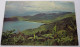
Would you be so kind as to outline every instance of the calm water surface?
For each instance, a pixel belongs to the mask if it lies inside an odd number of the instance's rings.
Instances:
[[[40,26],[44,24],[42,23],[33,22],[23,21],[6,21],[8,22],[4,22],[3,29],[4,33],[5,31],[9,31],[15,29],[15,32],[20,31],[22,31],[28,29],[32,29],[40,27]]]

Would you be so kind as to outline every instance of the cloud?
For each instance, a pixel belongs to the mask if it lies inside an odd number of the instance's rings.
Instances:
[[[25,10],[24,9],[28,11],[32,11],[30,10],[34,11],[32,10],[39,11],[45,11],[52,10],[54,7],[54,2],[42,1],[36,1],[32,2],[34,1],[28,2],[20,2],[22,1],[18,2],[19,1],[15,2],[7,2],[6,8],[9,9],[13,10],[18,8],[19,9]]]
[[[5,11],[5,15],[9,16],[13,15],[11,16],[17,16],[15,15],[21,16],[22,14],[25,15],[30,15],[28,14],[32,15],[29,13],[35,14],[36,12],[40,12],[38,13],[43,12],[57,11],[72,11],[70,12],[74,11],[74,3],[73,2],[63,1],[7,1],[6,4]]]

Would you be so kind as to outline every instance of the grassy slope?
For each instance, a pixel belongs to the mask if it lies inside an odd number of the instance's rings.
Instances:
[[[46,23],[38,28],[35,28],[35,29],[29,29],[29,30],[25,30],[25,31],[23,31],[24,34],[29,35],[29,34],[33,34],[39,31],[44,31],[44,30],[46,31],[48,29],[47,26],[49,26],[51,23],[56,23],[58,21],[69,17],[73,17],[75,19],[74,13],[71,14],[66,14],[64,17],[58,17],[55,19],[54,20],[45,20],[45,21],[33,21],[33,22],[41,22],[41,23]],[[32,22],[32,21],[31,22]],[[47,24],[47,25],[46,25]]]
[[[71,17],[75,14],[73,13],[69,13],[71,14],[67,14],[56,17],[54,18],[53,16],[53,19],[43,20],[37,20],[39,19],[35,20],[28,20],[32,18],[26,18],[28,19],[20,18],[19,16],[19,20],[24,20],[34,22],[38,22],[47,24],[58,21],[59,20],[69,17]]]

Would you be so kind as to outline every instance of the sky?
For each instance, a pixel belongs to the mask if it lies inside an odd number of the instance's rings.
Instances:
[[[75,10],[74,6],[74,2],[68,1],[6,1],[5,12],[5,17],[19,16],[30,16],[40,13],[52,13],[56,11],[58,12],[62,11],[65,12],[63,11],[68,12],[74,12]]]

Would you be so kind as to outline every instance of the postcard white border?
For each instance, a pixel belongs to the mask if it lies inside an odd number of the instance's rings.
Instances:
[[[80,47],[80,0],[0,0],[0,47]],[[3,22],[5,9],[5,2],[7,1],[74,1],[75,5],[75,11],[76,15],[77,27],[78,39],[79,45],[77,46],[21,46],[23,45],[17,46],[11,46],[13,45],[9,46],[2,46],[1,43],[2,30],[3,26]]]

